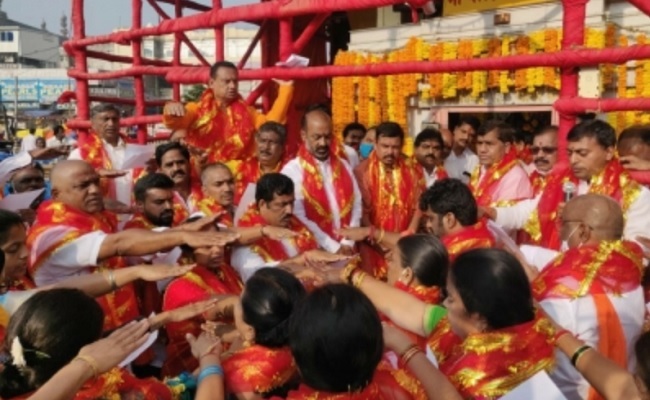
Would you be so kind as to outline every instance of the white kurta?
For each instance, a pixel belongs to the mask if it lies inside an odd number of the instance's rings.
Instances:
[[[115,188],[116,200],[127,205],[131,204],[131,198],[133,187],[133,170],[128,170],[127,174],[121,177],[113,178],[112,182]],[[127,143],[120,139],[117,146],[113,146],[102,139],[102,143],[105,151],[111,161],[112,167],[115,170],[120,170],[125,158],[126,149]],[[81,154],[79,149],[75,149],[69,155],[68,159],[73,160],[82,160]]]
[[[0,162],[0,186],[4,187],[5,183],[10,180],[12,175],[15,170],[28,166],[32,161],[32,156],[27,152],[22,152],[18,154],[7,158]]]
[[[244,283],[258,270],[264,267],[275,267],[285,260],[280,260],[266,261],[257,253],[252,250],[250,246],[240,246],[235,248],[231,256],[231,265],[239,274]],[[283,239],[281,243],[288,257],[291,258],[298,256],[298,251],[291,241]]]
[[[458,156],[452,151],[446,159],[444,165],[445,168],[450,178],[458,179],[467,184],[470,180],[470,176],[467,174],[471,174],[479,163],[478,156],[468,148],[467,148]]]
[[[299,158],[296,157],[285,165],[281,172],[289,177],[293,180],[295,187],[295,199],[294,214],[314,235],[320,247],[328,251],[333,253],[337,252],[342,245],[353,246],[355,242],[344,240],[340,242],[331,237],[320,228],[319,223],[309,220],[306,215],[304,201],[304,197],[302,192],[303,184],[303,170],[300,165]],[[341,226],[340,212],[336,198],[334,188],[335,182],[333,181],[331,165],[329,159],[323,162],[316,160],[319,172],[323,178],[323,182],[328,201],[328,208],[332,215],[335,228],[340,230]],[[352,212],[349,227],[359,227],[362,211],[361,194],[356,180],[348,163],[342,160],[344,166],[352,179],[353,185],[354,196]]]

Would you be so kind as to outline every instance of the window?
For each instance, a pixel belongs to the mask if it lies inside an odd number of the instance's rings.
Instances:
[[[14,40],[14,33],[12,32],[1,32],[0,35],[0,42],[13,42]]]

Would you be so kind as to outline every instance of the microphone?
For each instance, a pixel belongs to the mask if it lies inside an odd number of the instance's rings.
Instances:
[[[565,203],[569,201],[574,197],[576,190],[576,186],[573,182],[569,181],[568,181],[563,184],[562,189],[562,190],[564,194],[564,201]]]

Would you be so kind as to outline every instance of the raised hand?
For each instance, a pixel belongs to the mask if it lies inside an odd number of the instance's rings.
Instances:
[[[218,337],[203,332],[197,337],[196,337],[189,333],[186,335],[186,339],[190,345],[192,354],[195,358],[199,359],[209,354],[219,357],[223,351],[223,347],[221,341]]]
[[[350,255],[338,254],[331,253],[320,249],[310,250],[305,253],[305,259],[307,263],[322,263],[326,264],[339,262],[341,261],[348,260],[352,258]]]
[[[182,266],[174,265],[152,265],[142,265],[133,268],[138,268],[138,278],[146,281],[158,281],[183,275],[192,270],[196,266],[195,264]]]
[[[239,239],[240,235],[235,233],[225,232],[183,232],[184,236],[184,243],[193,248],[205,247],[222,246],[232,243]]]
[[[164,115],[182,117],[185,115],[185,108],[183,104],[179,102],[169,102],[165,105],[163,113]]]
[[[192,304],[169,311],[166,311],[148,318],[150,324],[152,329],[157,329],[166,324],[172,322],[177,322],[184,321],[207,312],[217,304],[218,300],[214,299],[210,299]]]
[[[620,157],[620,162],[626,169],[635,170],[650,170],[650,162],[634,155],[630,155],[628,156]]]
[[[120,177],[125,176],[128,172],[129,171],[117,170],[100,169],[97,171],[101,178],[106,178],[111,179]]]

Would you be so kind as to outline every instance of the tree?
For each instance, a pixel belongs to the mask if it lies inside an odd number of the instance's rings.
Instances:
[[[188,89],[182,97],[184,102],[194,102],[198,101],[205,90],[206,90],[207,86],[205,85],[193,85]]]

